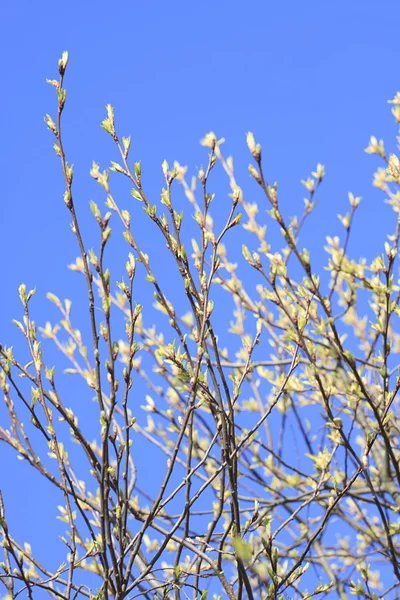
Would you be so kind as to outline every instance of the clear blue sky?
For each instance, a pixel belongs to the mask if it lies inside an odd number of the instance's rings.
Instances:
[[[68,226],[69,218],[62,200],[63,185],[50,134],[43,123],[43,115],[55,112],[54,90],[44,81],[57,76],[57,60],[65,48],[71,56],[65,83],[68,93],[65,123],[67,153],[76,170],[76,199],[85,235],[94,232],[88,203],[91,198],[103,203],[101,192],[88,175],[93,158],[104,168],[115,158],[113,146],[99,126],[107,103],[115,105],[118,128],[122,135],[132,135],[132,157],[142,160],[145,184],[157,200],[162,181],[160,167],[163,158],[189,165],[193,173],[206,156],[198,140],[210,129],[227,139],[226,148],[238,164],[239,183],[250,192],[255,189],[247,174],[248,155],[244,134],[251,129],[263,146],[266,169],[271,180],[279,180],[286,214],[300,214],[305,190],[300,183],[321,162],[326,165],[327,176],[319,194],[320,206],[306,230],[307,245],[317,254],[328,234],[343,234],[335,214],[348,211],[347,191],[363,197],[351,246],[355,256],[380,252],[392,218],[391,210],[384,204],[381,194],[370,186],[377,161],[363,152],[371,134],[385,138],[394,151],[396,130],[387,102],[400,88],[398,27],[400,20],[400,6],[397,0],[274,1],[194,0],[97,2],[72,0],[65,2],[15,0],[3,4],[0,46],[1,98],[1,205],[0,228],[2,266],[0,327],[1,341],[17,347],[23,343],[10,320],[22,316],[16,288],[23,281],[30,287],[36,285],[35,318],[40,325],[49,317],[55,322],[57,315],[44,298],[48,290],[62,297],[78,298],[81,291],[79,278],[64,268],[78,253]],[[17,530],[23,499],[15,496],[9,511]],[[20,520],[21,531],[35,533],[37,524],[30,522],[38,507],[32,505],[29,520]],[[130,204],[129,189],[118,187],[126,205]],[[3,472],[0,485],[11,491]],[[0,446],[1,454],[14,461],[10,453]],[[26,469],[27,487],[31,477]],[[144,229],[143,238],[152,234]]]

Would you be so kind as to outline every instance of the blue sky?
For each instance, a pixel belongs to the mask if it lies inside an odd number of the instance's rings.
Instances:
[[[319,161],[325,165],[327,176],[319,193],[319,208],[306,228],[304,239],[318,261],[326,235],[344,234],[335,215],[348,211],[348,190],[363,197],[350,247],[356,259],[362,253],[370,258],[382,248],[386,233],[394,228],[391,210],[383,202],[382,194],[371,187],[372,175],[379,162],[363,153],[371,134],[386,139],[390,150],[396,150],[396,128],[387,103],[400,88],[398,30],[400,7],[395,0],[283,1],[279,2],[230,0],[113,2],[16,1],[3,5],[0,63],[2,84],[0,153],[1,159],[1,205],[0,230],[2,267],[0,329],[2,343],[23,345],[10,319],[22,316],[16,288],[22,282],[38,288],[34,306],[36,322],[56,321],[57,313],[44,297],[48,291],[77,300],[82,292],[81,280],[65,268],[78,255],[62,198],[63,188],[60,170],[43,116],[56,110],[54,92],[44,79],[57,77],[57,60],[66,48],[71,57],[65,82],[68,94],[64,125],[67,154],[76,171],[76,202],[86,240],[97,234],[88,206],[91,199],[103,204],[102,192],[88,175],[93,158],[104,168],[116,157],[110,140],[99,126],[109,102],[115,107],[118,131],[123,135],[132,135],[132,158],[141,159],[145,186],[156,200],[162,185],[161,164],[164,158],[188,165],[193,174],[207,156],[198,142],[208,130],[226,138],[226,152],[234,156],[240,186],[261,200],[247,173],[249,156],[245,141],[246,132],[252,130],[263,147],[264,163],[270,180],[278,180],[285,214],[301,214],[304,190],[299,181],[307,177]],[[9,510],[17,529],[23,500],[16,495]],[[129,188],[116,181],[115,187],[123,204],[130,206]],[[33,501],[28,518],[22,522],[24,531],[36,531],[32,518],[38,508]],[[139,235],[159,249],[151,231],[144,228]],[[2,475],[0,482],[11,494],[11,480]],[[26,486],[31,485],[29,470],[25,468]],[[0,449],[11,461],[11,452]],[[221,208],[228,199],[221,194]],[[156,254],[155,266],[163,266]]]
[[[315,248],[320,248],[336,214],[347,209],[348,190],[365,198],[358,219],[358,233],[371,226],[371,214],[378,237],[385,232],[375,216],[391,215],[370,183],[376,162],[362,152],[372,133],[393,143],[396,130],[386,102],[398,89],[397,70],[398,47],[396,17],[400,11],[397,2],[279,2],[221,2],[125,2],[115,3],[69,2],[64,9],[49,2],[13,2],[4,7],[5,26],[0,60],[4,92],[1,98],[2,213],[0,223],[3,246],[7,248],[2,270],[3,288],[8,290],[3,327],[8,327],[9,317],[18,305],[15,293],[21,279],[44,293],[52,283],[69,286],[64,273],[54,271],[71,260],[71,239],[64,205],[60,201],[62,185],[50,135],[43,123],[43,115],[55,109],[53,90],[45,84],[45,77],[56,77],[56,62],[62,50],[69,49],[70,61],[66,84],[69,96],[65,120],[65,134],[70,161],[76,165],[83,223],[92,221],[86,203],[100,193],[87,175],[93,158],[105,167],[115,151],[99,127],[109,101],[115,106],[119,131],[132,135],[134,158],[141,159],[149,184],[157,193],[162,182],[159,166],[164,158],[188,164],[193,171],[206,157],[198,141],[209,129],[226,138],[226,151],[233,154],[242,183],[248,185],[247,165],[249,159],[244,136],[248,130],[254,131],[263,148],[271,179],[279,181],[288,211],[299,212],[304,191],[300,183],[320,161],[326,165],[327,177],[319,196],[321,204],[314,221]]]

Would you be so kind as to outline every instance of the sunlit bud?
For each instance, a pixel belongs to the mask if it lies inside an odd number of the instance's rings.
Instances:
[[[125,174],[127,174],[126,173],[122,166],[118,163],[114,161],[111,161],[111,165],[110,170],[114,172]]]
[[[257,267],[261,268],[262,266],[260,256],[257,252],[253,252],[253,255],[252,255],[254,263]]]
[[[57,135],[57,129],[55,124],[53,120],[49,114],[46,114],[45,118],[44,116],[44,120],[48,128],[56,135]]]
[[[376,137],[371,135],[369,144],[365,150],[365,152],[369,153],[370,154],[377,154],[383,156],[385,155],[384,144],[383,140],[382,139],[378,141]]]
[[[350,192],[349,191],[348,198],[349,196],[350,205],[354,208],[356,208],[359,204],[361,200],[361,197],[354,197],[354,195]]]
[[[262,182],[261,178],[258,172],[254,166],[250,164],[248,167],[248,170],[251,176],[252,176],[260,185]]]
[[[392,113],[397,123],[400,124],[400,106],[397,105],[392,108]]]
[[[112,231],[110,227],[108,227],[103,231],[102,236],[102,240],[104,243],[108,240],[110,236]]]
[[[262,319],[257,319],[256,326],[256,332],[257,336],[260,336],[262,330],[263,324],[263,323]]]
[[[187,166],[184,166],[180,165],[177,161],[174,161],[174,169],[172,174],[174,178],[181,182],[184,180],[187,170]],[[192,177],[192,183],[196,181],[195,177]],[[194,190],[195,188],[196,187],[192,188]]]
[[[134,171],[136,176],[139,181],[141,177],[141,161],[139,161],[134,164]]]
[[[397,105],[400,105],[400,92],[397,92],[396,96],[392,99],[394,100],[388,101],[389,104]]]
[[[65,165],[65,173],[68,184],[71,185],[73,178],[73,165],[69,165],[67,162]]]
[[[124,154],[126,158],[128,154],[130,149],[131,143],[131,136],[127,137],[122,137],[122,141],[124,149]]]
[[[131,253],[129,253],[129,260],[126,264],[126,268],[128,275],[129,278],[132,279],[134,277],[136,268],[136,262],[133,254]]]
[[[209,131],[201,141],[201,145],[202,145],[209,148],[212,150],[216,149],[215,148],[216,142],[216,137],[214,133]]]
[[[131,216],[128,210],[122,210],[121,213],[121,215],[123,219],[125,227],[129,229],[131,221]]]
[[[252,132],[248,132],[246,136],[246,139],[248,147],[251,153],[253,153],[256,147],[256,145],[253,133]]]
[[[53,145],[53,147],[57,155],[61,157],[61,150],[59,144],[56,143],[58,142],[54,142]]]
[[[400,163],[399,159],[396,155],[392,154],[390,157],[389,162],[387,169],[387,173],[392,177],[396,179],[400,177]]]
[[[202,168],[201,166],[198,172],[198,177],[202,184],[206,183],[205,182],[205,174],[203,166]]]
[[[260,161],[261,157],[261,148],[260,144],[256,144],[253,133],[252,132],[248,132],[246,136],[246,139],[248,147],[252,155],[258,163]]]
[[[318,181],[319,182],[321,181],[325,174],[325,166],[319,163],[318,164],[315,172],[312,172],[313,177],[315,177]]]
[[[338,217],[341,222],[346,229],[347,230],[349,230],[350,224],[350,216],[348,213],[344,216],[343,216],[339,214]]]
[[[56,80],[54,80],[46,79],[46,82],[51,85],[57,89],[59,88],[59,82]]]
[[[60,75],[64,75],[68,62],[69,56],[67,51],[64,51],[61,58],[58,62],[58,68]]]
[[[240,187],[236,186],[233,191],[232,194],[232,198],[235,203],[242,201],[243,197],[242,191]]]
[[[165,178],[167,179],[168,175],[169,166],[167,161],[165,159],[162,164],[162,170]]]
[[[106,107],[107,114],[107,118],[102,121],[101,125],[102,129],[106,131],[108,133],[113,136],[115,136],[114,121],[114,112],[113,108],[111,104],[107,104]]]
[[[314,179],[310,178],[306,179],[308,180],[302,180],[301,183],[305,186],[307,190],[311,193],[314,191],[315,187],[315,183]]]
[[[101,216],[100,211],[97,205],[94,201],[90,201],[90,208],[93,214],[98,222],[101,223]]]
[[[26,286],[25,284],[21,284],[18,289],[21,302],[24,304],[26,303]]]
[[[98,179],[99,175],[99,165],[95,162],[93,160],[92,165],[92,167],[90,171],[90,175],[96,180]]]

